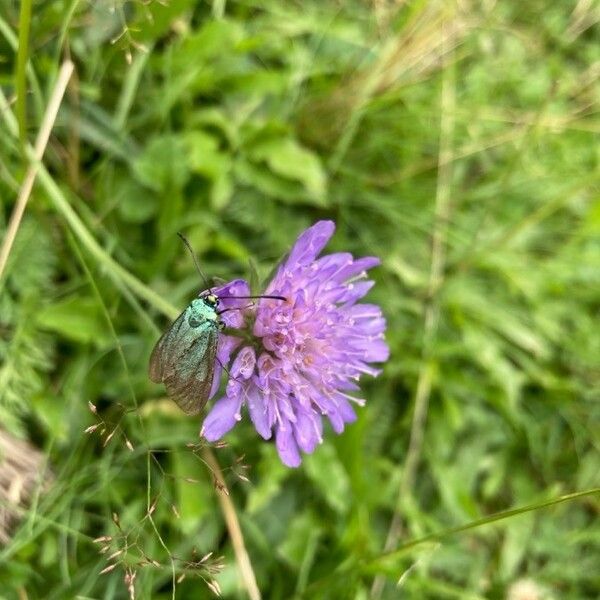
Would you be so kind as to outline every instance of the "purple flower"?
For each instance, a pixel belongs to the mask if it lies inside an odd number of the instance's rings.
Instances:
[[[337,253],[316,258],[333,234],[336,226],[332,221],[320,221],[302,233],[264,293],[282,296],[287,300],[261,299],[250,309],[231,296],[249,295],[248,285],[241,279],[213,291],[222,299],[220,307],[243,309],[227,311],[222,317],[228,327],[244,329],[251,342],[244,341],[241,337],[222,335],[219,344],[213,392],[217,390],[223,364],[228,364],[235,350],[225,396],[217,400],[204,422],[201,433],[208,441],[216,441],[229,431],[241,417],[242,406],[246,406],[255,428],[265,440],[274,436],[277,449],[283,463],[296,468],[301,462],[300,452],[312,453],[322,440],[324,416],[328,418],[335,432],[341,434],[345,425],[357,419],[352,404],[364,405],[364,400],[354,396],[359,378],[364,374],[376,376],[381,372],[368,363],[387,361],[389,350],[384,338],[386,322],[378,305],[357,303],[372,287],[373,282],[366,279],[366,271],[380,263],[376,257],[354,259],[350,253]]]

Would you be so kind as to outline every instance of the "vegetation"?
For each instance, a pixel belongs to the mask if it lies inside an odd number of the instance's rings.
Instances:
[[[51,1],[0,1],[0,139],[0,226],[6,231],[61,64],[70,57],[75,66],[0,284],[0,422],[4,429],[42,449],[52,478],[33,493],[10,540],[0,547],[0,598],[176,598],[247,598],[253,575],[239,570],[228,526],[234,506],[253,573],[264,598],[525,598],[598,598],[598,521],[598,443],[600,264],[598,12],[589,2],[442,2],[223,0]],[[146,376],[149,351],[168,322],[202,286],[176,231],[185,231],[209,276],[264,280],[301,230],[322,217],[338,223],[329,250],[382,257],[371,298],[386,314],[391,357],[379,379],[365,380],[359,420],[338,437],[327,431],[324,443],[296,470],[282,466],[273,445],[260,439],[247,419],[226,437],[227,446],[205,449],[198,438],[200,420],[184,416]],[[521,508],[496,521],[486,524],[486,516]],[[591,493],[550,505],[551,501],[579,491]]]

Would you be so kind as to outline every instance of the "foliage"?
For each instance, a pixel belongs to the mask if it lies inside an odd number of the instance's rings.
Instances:
[[[375,575],[388,577],[382,598],[504,598],[515,581],[532,578],[549,598],[596,598],[600,584],[594,560],[599,551],[598,504],[593,496],[500,521],[380,559],[395,509],[402,518],[400,542],[476,520],[481,516],[599,485],[597,424],[599,391],[600,216],[597,101],[599,52],[592,5],[587,3],[285,2],[270,0],[201,3],[184,0],[87,3],[63,0],[33,3],[28,70],[15,70],[19,4],[0,2],[0,85],[11,101],[19,78],[27,76],[26,130],[33,142],[62,56],[71,56],[77,66],[44,159],[52,178],[89,233],[112,258],[173,305],[183,308],[201,284],[175,232],[185,230],[206,272],[224,279],[257,273],[262,280],[303,228],[320,218],[333,218],[339,226],[330,249],[383,257],[371,296],[387,315],[392,356],[381,377],[363,386],[367,405],[341,438],[331,437],[296,471],[281,466],[273,446],[258,439],[249,423],[237,427],[217,453],[238,512],[252,564],[265,598],[368,598]],[[147,379],[147,359],[165,315],[88,248],[43,183],[35,188],[0,286],[0,415],[3,425],[43,447],[55,474],[54,486],[35,500],[9,545],[0,549],[0,596],[10,598],[129,597],[124,577],[134,572],[137,598],[209,597],[216,579],[225,598],[245,597],[211,476],[197,447],[199,423],[180,414]],[[2,119],[0,155],[0,219],[8,220],[26,165],[20,143]],[[409,446],[415,395],[426,382],[431,386],[416,480],[398,499]],[[118,552],[116,569],[101,575],[109,555]],[[443,267],[432,280],[432,246]]]

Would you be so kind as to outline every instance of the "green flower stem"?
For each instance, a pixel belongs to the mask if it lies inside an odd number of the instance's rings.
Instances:
[[[38,178],[55,208],[65,219],[81,243],[98,262],[105,267],[110,276],[119,279],[127,285],[132,292],[168,317],[175,319],[179,313],[177,309],[121,266],[100,246],[70,205],[62,192],[44,166],[40,165]],[[30,148],[27,148],[27,153],[30,158]]]
[[[409,550],[424,543],[440,541],[455,534],[460,533],[486,525],[495,522],[503,520],[526,513],[582,498],[600,494],[600,487],[597,487],[564,495],[512,509],[504,510],[470,522],[466,524],[431,533],[421,537],[405,542],[392,551],[380,555],[368,564],[371,566],[375,566],[381,561],[399,558]]]
[[[22,143],[26,144],[27,124],[26,97],[27,93],[26,78],[26,73],[29,50],[29,38],[31,19],[32,0],[21,0],[21,4],[19,20],[19,27],[17,55],[15,76],[16,102],[16,114],[19,127],[19,136]]]
[[[43,98],[39,82],[30,62],[26,62],[26,73],[33,99],[36,118],[40,119],[44,111],[44,107]],[[19,45],[18,37],[5,19],[4,20],[0,14],[0,34],[6,41],[11,49],[15,52],[17,52]]]

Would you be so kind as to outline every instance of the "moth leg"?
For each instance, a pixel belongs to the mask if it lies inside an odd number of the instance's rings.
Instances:
[[[240,380],[233,376],[232,375],[228,368],[222,363],[218,357],[219,356],[215,356],[216,359],[219,364],[222,368],[224,370],[225,370],[230,378],[238,382],[238,383],[242,383]]]

